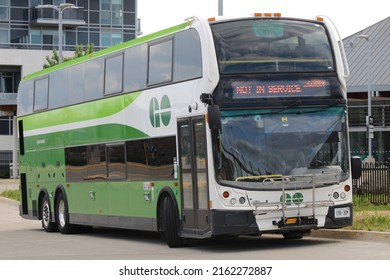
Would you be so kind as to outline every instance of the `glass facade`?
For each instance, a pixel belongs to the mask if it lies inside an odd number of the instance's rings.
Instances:
[[[74,51],[76,45],[81,45],[94,44],[96,50],[121,43],[136,37],[136,0],[25,0],[0,0],[0,48],[45,49],[58,48],[58,12],[53,8],[40,9],[34,8],[39,5],[53,5],[58,6],[63,3],[71,3],[76,5],[80,9],[67,9],[63,11],[63,50],[67,50]]]

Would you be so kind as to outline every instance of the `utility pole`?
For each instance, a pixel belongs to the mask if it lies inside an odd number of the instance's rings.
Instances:
[[[218,0],[218,16],[223,16],[223,0]]]

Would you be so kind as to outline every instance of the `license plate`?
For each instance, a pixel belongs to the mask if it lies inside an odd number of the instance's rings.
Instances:
[[[335,218],[350,218],[351,214],[350,209],[350,207],[345,207],[341,208],[335,208],[334,210]]]

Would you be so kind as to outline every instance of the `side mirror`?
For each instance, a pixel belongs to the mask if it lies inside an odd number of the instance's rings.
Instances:
[[[218,105],[209,105],[207,109],[208,119],[209,128],[212,130],[216,131],[220,130],[222,125],[221,123],[221,119],[220,110]]]
[[[361,177],[362,171],[362,162],[360,157],[355,156],[351,158],[351,163],[352,179],[359,179]]]

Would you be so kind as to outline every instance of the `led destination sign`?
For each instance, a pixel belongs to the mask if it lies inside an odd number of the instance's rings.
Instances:
[[[236,81],[232,83],[233,91],[233,99],[254,98],[284,97],[309,96],[329,96],[329,85],[328,81],[321,79],[311,79],[309,80],[294,80],[272,81]]]

